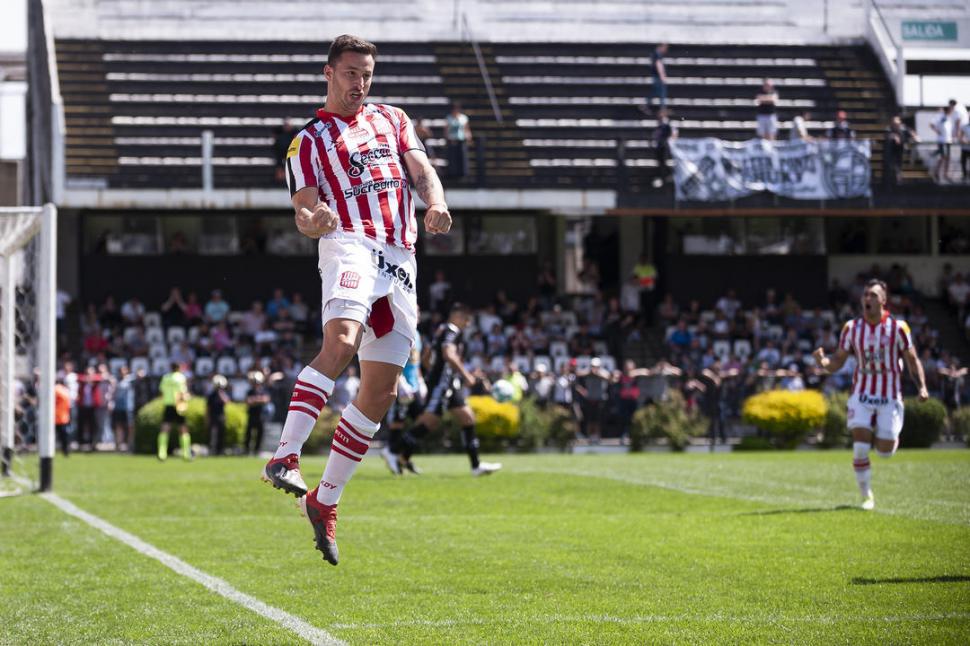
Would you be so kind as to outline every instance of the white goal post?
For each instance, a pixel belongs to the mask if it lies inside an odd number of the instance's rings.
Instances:
[[[28,489],[50,490],[52,483],[52,460],[54,452],[54,390],[56,331],[55,327],[56,263],[55,245],[57,208],[49,204],[42,207],[22,207],[0,208],[0,478],[15,481]],[[35,444],[39,458],[39,467],[28,477],[18,467],[20,454]]]

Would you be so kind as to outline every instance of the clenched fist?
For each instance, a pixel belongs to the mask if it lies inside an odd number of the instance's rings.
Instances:
[[[446,205],[442,204],[430,204],[427,210],[424,220],[426,231],[431,234],[446,233],[450,230],[452,223],[452,219]]]
[[[295,214],[295,221],[297,229],[305,236],[316,239],[333,232],[339,225],[339,216],[325,204],[321,202],[316,205],[312,211],[306,208],[300,208]]]
[[[814,351],[813,356],[816,362],[820,367],[825,368],[829,362],[825,356],[825,352],[823,348],[819,347]]]

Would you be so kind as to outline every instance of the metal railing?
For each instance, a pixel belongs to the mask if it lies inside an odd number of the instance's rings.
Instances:
[[[865,25],[865,36],[872,46],[883,68],[894,87],[897,105],[904,106],[904,84],[906,72],[906,64],[902,44],[897,42],[876,0],[867,0],[866,4]]]
[[[63,195],[65,180],[65,136],[66,130],[63,103],[60,91],[52,24],[47,18],[45,4],[40,0],[28,0],[28,46],[27,67],[28,81],[29,161],[27,165],[27,200],[35,205],[50,202],[59,203]]]
[[[462,37],[468,40],[472,47],[477,61],[495,118],[498,123],[502,123],[503,119],[485,61],[478,43],[471,29],[468,21],[467,14],[462,14]]]

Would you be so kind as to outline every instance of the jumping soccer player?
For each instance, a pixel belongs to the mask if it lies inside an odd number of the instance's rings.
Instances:
[[[470,387],[476,380],[464,366],[462,359],[462,331],[471,321],[471,310],[461,303],[455,303],[451,308],[448,321],[441,324],[435,334],[429,353],[426,376],[428,395],[422,413],[418,416],[416,425],[405,435],[406,439],[399,460],[404,465],[411,464],[411,456],[416,446],[416,439],[437,428],[445,409],[451,412],[461,427],[462,439],[469,458],[472,476],[488,475],[502,468],[500,463],[480,462],[478,454],[479,443],[475,431],[475,414],[465,400],[462,382]],[[410,470],[417,472],[412,466]]]
[[[395,398],[398,379],[416,337],[417,311],[415,292],[416,267],[414,250],[417,228],[410,184],[428,207],[423,221],[428,234],[447,233],[452,224],[442,187],[408,116],[398,108],[381,104],[365,104],[373,77],[377,50],[373,43],[346,34],[333,40],[323,72],[328,84],[325,104],[293,140],[286,154],[285,173],[295,211],[296,229],[319,242],[319,271],[322,281],[324,341],[320,353],[297,377],[277,453],[264,467],[263,477],[275,487],[297,495],[314,531],[316,546],[331,565],[339,563],[335,536],[337,506],[343,490],[366,453],[381,420]],[[334,435],[327,464],[319,485],[309,493],[298,468],[301,449],[334,388],[334,381],[357,354],[362,376],[355,400],[345,408]]]
[[[871,511],[875,506],[871,483],[871,470],[869,455],[873,440],[873,427],[877,453],[884,458],[891,458],[896,451],[904,417],[904,407],[901,394],[901,359],[905,362],[910,374],[917,381],[919,401],[925,401],[929,398],[922,365],[912,342],[909,326],[903,321],[891,316],[886,308],[888,292],[885,282],[873,279],[867,283],[862,296],[863,316],[845,323],[834,359],[827,358],[822,347],[813,352],[818,365],[829,373],[838,371],[852,353],[857,363],[847,409],[847,424],[853,435],[853,464],[863,501],[862,508]]]

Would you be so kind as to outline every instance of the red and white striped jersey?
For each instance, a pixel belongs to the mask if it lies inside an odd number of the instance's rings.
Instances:
[[[886,399],[893,399],[901,397],[902,363],[902,353],[912,346],[910,329],[907,323],[885,313],[881,321],[875,325],[870,324],[863,318],[852,319],[843,326],[838,347],[856,358],[856,368],[854,372],[852,394],[864,395]]]
[[[415,210],[403,155],[412,150],[424,151],[424,146],[416,135],[411,121],[401,109],[381,104],[364,104],[355,116],[349,119],[321,109],[317,110],[317,118],[308,123],[293,139],[286,154],[286,177],[291,196],[305,187],[316,187],[319,199],[340,215],[340,227],[327,238],[353,238],[368,237],[386,244],[413,250],[417,235]]]

